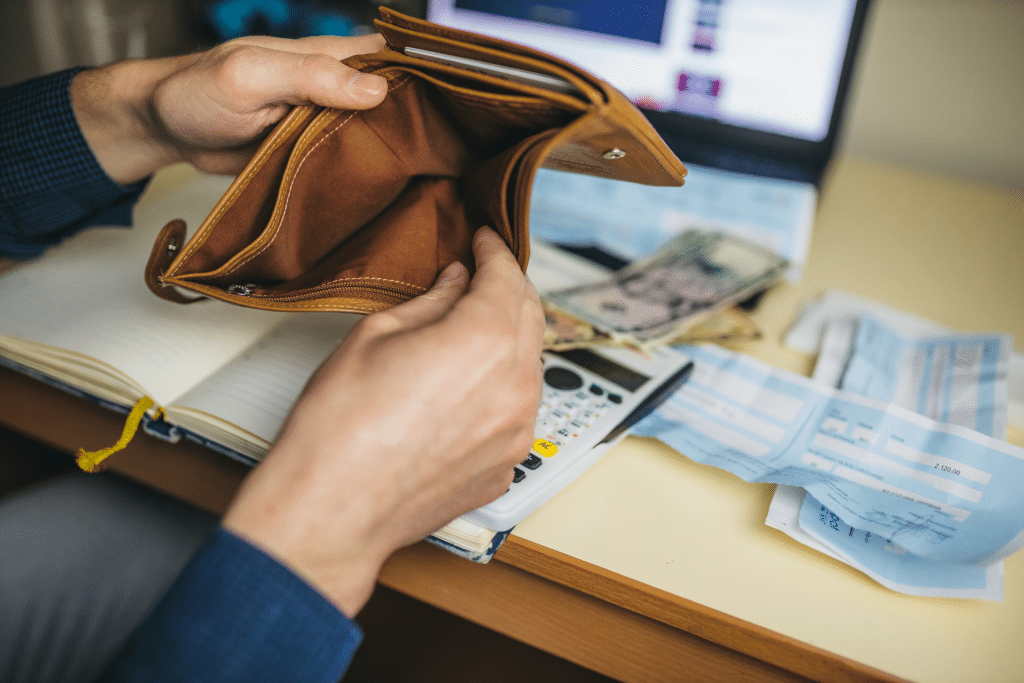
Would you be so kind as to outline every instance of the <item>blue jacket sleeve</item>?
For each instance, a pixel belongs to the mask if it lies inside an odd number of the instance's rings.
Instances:
[[[80,129],[71,106],[70,91],[71,78],[82,69],[70,69],[0,89],[0,256],[23,258],[34,256],[79,230],[92,225],[131,225],[131,208],[147,184],[145,180],[126,187],[110,179],[94,157]]]
[[[149,618],[136,631],[101,680],[110,683],[167,682],[212,683],[301,681],[305,683],[336,683],[342,677],[362,637],[360,629],[325,598],[274,559],[220,527],[196,555]]]

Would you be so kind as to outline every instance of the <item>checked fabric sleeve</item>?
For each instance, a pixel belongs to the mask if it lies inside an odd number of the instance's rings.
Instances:
[[[26,258],[38,255],[48,247],[84,228],[97,225],[131,225],[131,208],[147,184],[145,180],[128,186],[120,185],[108,177],[90,150],[76,120],[70,97],[70,84],[79,67],[0,88],[0,256]]]

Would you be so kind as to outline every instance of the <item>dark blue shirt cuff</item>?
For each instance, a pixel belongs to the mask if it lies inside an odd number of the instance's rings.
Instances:
[[[146,185],[147,180],[124,187],[110,179],[99,164],[84,138],[71,105],[70,86],[72,78],[82,68],[74,68],[0,89],[0,255],[19,257],[33,256],[81,229],[95,225],[131,225],[131,209]]]
[[[159,681],[219,682],[292,681],[335,683],[342,677],[363,635],[358,627],[322,595],[274,559],[220,527],[197,554],[146,622],[138,629],[101,680],[114,682]]]

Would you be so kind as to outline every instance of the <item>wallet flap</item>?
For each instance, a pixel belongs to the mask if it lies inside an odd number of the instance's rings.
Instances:
[[[441,53],[530,70],[564,78],[580,89],[580,101],[588,103],[596,117],[578,129],[575,136],[566,139],[566,148],[552,148],[544,165],[553,169],[657,186],[681,186],[687,170],[639,110],[613,86],[566,61],[530,48],[498,39],[449,28],[404,15],[382,7],[376,25],[393,49],[400,51],[410,46],[430,49]],[[425,68],[437,67],[431,62],[420,59]]]

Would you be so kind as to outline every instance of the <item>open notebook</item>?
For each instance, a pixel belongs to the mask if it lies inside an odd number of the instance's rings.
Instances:
[[[727,231],[770,248],[791,260],[790,276],[796,280],[806,259],[819,184],[833,154],[867,10],[867,0],[788,0],[782,3],[753,0],[645,0],[626,4],[608,0],[543,0],[539,2],[511,2],[507,0],[427,0],[427,19],[441,24],[521,43],[562,57],[609,81],[637,104],[690,171],[683,188],[649,188],[544,170],[535,183],[531,221],[532,234],[573,248],[614,268],[641,257],[686,228],[701,227]]]
[[[156,232],[169,220],[178,216],[197,227],[229,186],[231,178],[200,175],[189,167],[179,166],[158,173],[136,207],[133,229],[101,228],[88,230],[51,249],[40,259],[20,264],[0,275],[0,363],[125,414],[143,398],[156,404],[141,425],[147,432],[172,442],[185,437],[250,465],[258,462],[274,439],[311,374],[347,334],[361,316],[341,313],[273,313],[211,301],[185,306],[158,299],[145,287],[142,275]],[[427,539],[469,559],[486,562],[509,532],[498,533],[458,518]],[[112,444],[79,444],[88,451]],[[156,406],[166,415],[157,419]]]

